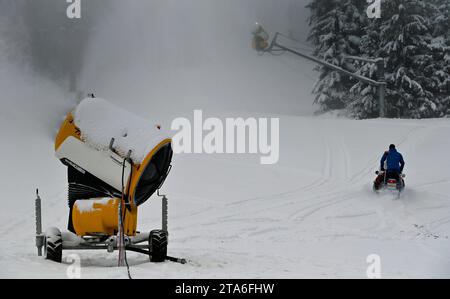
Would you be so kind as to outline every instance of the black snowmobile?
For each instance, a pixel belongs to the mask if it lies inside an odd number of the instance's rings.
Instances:
[[[373,190],[377,193],[381,192],[382,190],[386,190],[392,192],[397,192],[399,197],[405,187],[405,183],[404,178],[405,178],[405,174],[385,171],[381,170],[382,171],[376,171],[375,173],[377,176],[373,184]]]

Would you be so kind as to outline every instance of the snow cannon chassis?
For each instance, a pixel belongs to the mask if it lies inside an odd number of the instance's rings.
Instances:
[[[71,232],[62,233],[58,228],[51,227],[42,233],[41,199],[37,190],[35,203],[36,221],[36,245],[39,256],[43,256],[47,259],[60,263],[62,262],[62,254],[63,250],[106,250],[109,254],[119,249],[118,242],[119,235],[94,234],[81,237]],[[162,229],[157,229],[147,233],[136,232],[135,236],[124,236],[124,244],[126,250],[148,255],[151,261],[156,263],[160,262],[169,261],[185,264],[187,260],[180,258],[172,257],[167,255],[168,235],[168,200],[166,196],[158,194],[162,199]]]
[[[105,100],[92,96],[83,100],[71,111],[66,116],[55,138],[55,155],[67,169],[68,199],[69,212],[67,233],[62,233],[58,228],[51,228],[42,233],[41,200],[38,193],[36,200],[36,245],[38,249],[38,255],[42,256],[42,246],[46,258],[61,263],[63,250],[90,250],[105,249],[109,252],[119,251],[119,266],[128,265],[126,258],[126,249],[148,255],[153,263],[168,260],[184,263],[184,260],[167,256],[168,233],[167,216],[168,212],[167,197],[158,193],[172,167],[172,138],[157,125],[149,124],[149,121],[131,113]],[[138,207],[144,203],[155,193],[162,199],[162,228],[146,233],[137,232]]]

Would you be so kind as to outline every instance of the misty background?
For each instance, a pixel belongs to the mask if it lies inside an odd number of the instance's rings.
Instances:
[[[309,48],[304,42],[307,34],[307,11],[304,7],[306,0],[134,0],[130,1],[110,0],[81,0],[81,19],[68,19],[66,15],[67,4],[65,0],[0,0],[0,132],[2,139],[0,150],[8,180],[2,187],[3,192],[18,198],[31,198],[37,186],[47,197],[61,198],[66,191],[56,186],[66,186],[66,170],[54,156],[54,138],[65,116],[82,98],[91,92],[166,128],[170,128],[172,120],[176,117],[193,118],[193,109],[202,109],[204,117],[236,117],[261,116],[266,117],[279,114],[310,115],[317,109],[313,105],[312,87],[317,77],[313,64],[288,55],[279,56],[259,55],[251,48],[252,30],[256,21],[261,22],[270,32],[281,31],[303,41],[298,46]],[[4,199],[5,208],[0,214],[1,218],[15,210],[15,200]]]
[[[145,117],[177,116],[196,109],[211,111],[244,111],[280,114],[311,115],[316,108],[312,104],[311,90],[317,76],[313,70],[313,64],[288,56],[275,57],[258,55],[251,47],[251,32],[256,21],[260,22],[271,32],[280,31],[300,41],[299,45],[309,49],[305,40],[308,33],[306,0],[134,0],[130,1],[110,0],[81,0],[81,19],[68,19],[66,15],[67,3],[63,0],[0,0],[0,69],[3,111],[17,110],[18,100],[22,109],[32,109],[38,123],[52,124],[52,131],[58,126],[61,118],[82,97],[91,92],[116,103]],[[149,104],[142,108],[142,102]]]

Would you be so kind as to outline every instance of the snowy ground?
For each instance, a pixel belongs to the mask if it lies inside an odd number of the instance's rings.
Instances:
[[[83,37],[87,43],[78,84],[83,93],[93,92],[147,119],[155,118],[167,128],[174,117],[191,117],[193,109],[203,109],[208,116],[221,117],[272,116],[280,117],[280,162],[275,165],[259,165],[259,156],[215,155],[175,155],[173,168],[162,190],[169,198],[170,255],[188,259],[187,265],[172,263],[151,264],[145,256],[128,253],[132,277],[138,278],[366,278],[367,257],[372,254],[380,255],[382,278],[450,278],[450,141],[450,119],[434,120],[353,120],[329,116],[311,116],[315,110],[311,92],[318,73],[312,71],[314,64],[288,56],[259,56],[249,47],[253,23],[258,20],[270,31],[290,32],[293,27],[307,33],[307,14],[301,1],[202,1],[157,1],[117,2],[97,17],[99,23]],[[0,278],[66,278],[69,253],[80,255],[82,278],[127,278],[126,269],[117,267],[117,253],[80,251],[64,252],[62,265],[37,257],[34,235],[35,228],[34,209],[35,189],[39,188],[43,203],[43,228],[54,226],[64,229],[67,225],[68,210],[67,203],[66,168],[54,157],[53,138],[67,111],[76,104],[64,89],[28,65],[26,51],[0,36],[0,44],[5,45],[0,56],[0,153],[2,169],[0,176],[2,196],[0,214]],[[396,143],[406,159],[406,190],[398,201],[391,194],[374,195],[371,186],[380,156],[390,143]],[[160,227],[160,201],[155,195],[139,211],[139,230],[148,231]],[[9,56],[23,58],[24,66],[12,68]],[[56,59],[41,63],[50,66],[59,64]],[[59,54],[56,48],[42,48],[50,53]],[[20,46],[25,35],[18,35],[16,43]],[[9,36],[16,32],[5,26]]]
[[[145,256],[128,253],[132,277],[138,278],[366,278],[367,258],[371,253],[380,255],[382,277],[450,278],[450,158],[450,119],[434,120],[356,120],[327,116],[313,117],[311,90],[318,74],[312,71],[314,64],[288,56],[257,56],[249,46],[251,25],[257,19],[268,28],[285,32],[291,25],[284,24],[287,1],[238,1],[243,7],[224,1],[206,6],[207,0],[174,5],[171,0],[159,3],[158,10],[144,8],[152,1],[141,1],[145,7],[120,1],[87,38],[90,42],[80,77],[82,89],[107,99],[147,119],[156,118],[166,129],[174,117],[192,117],[193,109],[204,109],[205,116],[220,117],[276,116],[280,118],[280,159],[277,165],[260,165],[257,155],[175,155],[173,168],[162,190],[169,198],[170,255],[187,258],[187,265],[173,263],[151,264]],[[116,267],[118,253],[96,252],[64,252],[62,265],[54,263],[37,256],[34,244],[34,208],[35,188],[39,188],[43,203],[43,228],[54,226],[65,229],[68,215],[65,167],[54,157],[53,138],[66,112],[75,105],[66,92],[40,74],[6,65],[7,59],[0,55],[0,126],[2,169],[0,176],[2,194],[0,214],[0,278],[66,278],[69,253],[80,254],[83,278],[127,278],[126,269]],[[380,156],[390,143],[396,143],[406,159],[406,189],[400,200],[394,200],[391,194],[376,195],[370,190]],[[156,196],[143,205],[139,213],[139,230],[146,231],[160,227],[160,201]],[[185,22],[179,27],[180,15]],[[187,23],[186,15],[194,16]],[[145,28],[145,33],[135,28]]]
[[[128,253],[132,276],[136,278],[346,278],[366,278],[366,259],[369,254],[377,254],[381,257],[382,275],[386,278],[429,277],[450,278],[450,163],[447,157],[450,146],[450,120],[368,120],[362,121],[334,118],[281,116],[280,125],[281,134],[279,163],[272,166],[261,166],[257,156],[211,155],[179,155],[174,158],[172,171],[163,189],[169,195],[170,219],[170,254],[188,259],[188,264],[184,265],[168,262],[161,264],[150,264],[145,256]],[[60,265],[37,257],[34,245],[34,219],[33,212],[34,188],[40,186],[43,199],[44,227],[54,226],[65,228],[67,219],[65,168],[51,156],[52,139],[30,139],[31,148],[20,154],[22,161],[4,160],[10,173],[4,173],[2,179],[6,192],[0,226],[0,277],[64,278],[68,267],[67,252],[63,256],[64,263]],[[380,155],[389,143],[396,143],[406,159],[407,188],[400,200],[394,200],[391,194],[377,195],[371,192],[371,185]],[[83,278],[127,278],[125,269],[116,267],[117,255],[104,252],[91,252],[80,252]],[[160,222],[160,206],[158,198],[154,197],[140,209],[139,230],[146,231],[157,228]],[[19,138],[11,136],[9,142],[13,148],[25,142]],[[1,156],[7,157],[8,149],[2,147]]]

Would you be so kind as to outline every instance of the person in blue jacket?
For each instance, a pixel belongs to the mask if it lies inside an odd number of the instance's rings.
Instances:
[[[398,175],[402,173],[405,163],[402,154],[397,151],[395,146],[396,145],[392,144],[389,147],[389,151],[385,152],[382,157],[380,163],[382,172],[383,171],[387,170],[387,173],[395,173]],[[386,163],[386,170],[385,167],[385,161]]]
[[[380,162],[380,168],[382,172],[387,171],[385,176],[383,172],[376,178],[375,185],[376,189],[379,189],[382,181],[383,183],[384,178],[389,178],[396,179],[399,184],[401,184],[401,180],[400,176],[403,171],[405,164],[402,154],[397,151],[395,145],[391,144],[389,147],[389,151],[386,151],[383,155]]]

